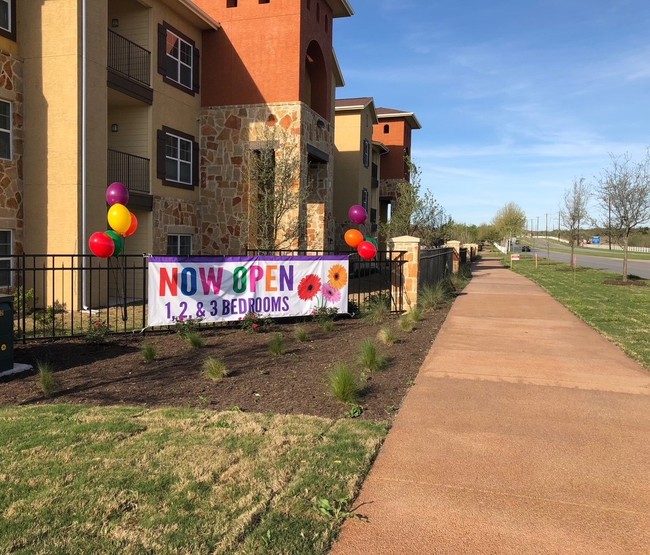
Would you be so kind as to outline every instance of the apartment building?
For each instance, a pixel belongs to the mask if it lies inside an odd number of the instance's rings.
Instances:
[[[362,205],[368,213],[368,221],[360,227],[365,236],[376,237],[378,232],[380,205],[380,183],[379,179],[382,156],[390,151],[383,143],[373,140],[373,132],[378,120],[373,98],[367,96],[361,98],[337,99],[335,103],[335,146],[334,191],[335,249],[347,249],[343,238],[344,232],[352,226],[348,219],[348,211],[351,206],[357,204]]]
[[[379,221],[387,221],[391,204],[398,202],[398,196],[396,186],[399,182],[409,181],[409,169],[406,161],[411,155],[411,142],[413,130],[421,129],[421,125],[414,113],[390,108],[377,108],[377,122],[373,128],[373,140],[386,146],[388,150],[382,157],[379,180]]]
[[[250,242],[242,223],[248,220],[256,199],[249,195],[245,164],[246,155],[258,148],[267,128],[276,127],[297,139],[302,168],[295,187],[309,186],[309,197],[301,210],[307,222],[298,247],[329,248],[333,241],[333,129],[335,88],[344,82],[331,44],[334,20],[353,15],[347,0],[153,0],[146,3],[135,0],[92,2],[88,0],[0,0],[0,213],[0,256],[22,252],[58,254],[85,253],[90,234],[106,229],[105,186],[116,180],[126,184],[130,192],[129,208],[139,220],[138,232],[126,240],[125,253],[210,254],[240,254]]]

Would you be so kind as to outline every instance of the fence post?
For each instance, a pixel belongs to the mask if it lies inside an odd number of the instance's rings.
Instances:
[[[446,242],[445,246],[450,247],[454,249],[453,268],[453,274],[459,274],[460,258],[460,251],[461,241],[451,240]]]
[[[391,292],[394,299],[401,299],[400,303],[405,309],[407,313],[417,305],[418,295],[419,262],[420,254],[420,238],[408,236],[394,237],[388,241],[389,251],[405,251],[404,257],[400,275],[391,277]],[[394,260],[401,255],[397,252],[393,252],[390,257]]]

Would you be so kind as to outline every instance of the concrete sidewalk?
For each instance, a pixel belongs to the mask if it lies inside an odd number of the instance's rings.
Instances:
[[[359,496],[357,512],[368,516],[368,521],[348,519],[332,555],[442,554],[650,554],[650,372],[626,357],[618,348],[587,326],[532,282],[502,267],[498,261],[487,259],[478,263],[465,294],[457,299],[397,417]]]

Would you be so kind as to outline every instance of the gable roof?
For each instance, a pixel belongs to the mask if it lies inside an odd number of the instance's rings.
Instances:
[[[355,14],[351,6],[347,0],[326,0],[333,12],[333,18],[344,17],[349,17]]]
[[[335,99],[335,112],[352,111],[358,111],[369,108],[373,120],[373,124],[377,124],[377,112],[374,105],[374,99],[371,97],[357,97],[359,98],[339,99]]]
[[[404,119],[409,124],[412,129],[421,129],[422,127],[420,123],[417,118],[413,112],[406,112],[402,110],[398,110],[389,108],[377,108],[377,116],[379,120],[386,119]]]

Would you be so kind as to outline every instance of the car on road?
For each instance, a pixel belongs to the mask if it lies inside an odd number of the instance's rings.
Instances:
[[[531,252],[531,250],[530,246],[526,245],[524,245],[521,247],[521,251],[524,252]]]

